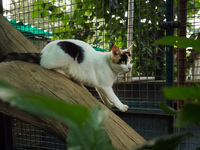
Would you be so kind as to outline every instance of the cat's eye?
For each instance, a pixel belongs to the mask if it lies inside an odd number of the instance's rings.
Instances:
[[[126,62],[124,61],[122,61],[121,64],[126,64]]]

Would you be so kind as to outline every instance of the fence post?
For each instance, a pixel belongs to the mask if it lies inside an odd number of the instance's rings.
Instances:
[[[159,68],[157,68],[155,74],[156,74],[155,79],[156,80],[163,80],[163,75],[162,75],[163,73],[164,55],[165,46],[163,45],[158,45],[158,49],[156,57],[158,58],[156,58],[158,62]],[[157,30],[156,33],[156,39],[159,39],[164,37],[165,36],[164,31],[162,28],[161,30]]]
[[[185,85],[186,79],[186,51],[187,50],[183,49],[178,48],[177,55],[178,73],[178,77],[177,84],[178,86]],[[187,14],[187,0],[178,0],[178,21],[179,21],[181,25],[178,29],[178,36],[185,37],[186,37],[186,30]],[[180,109],[184,104],[184,102],[179,100],[177,100],[177,109]]]
[[[173,46],[166,46],[166,86],[172,86],[174,83],[174,50]],[[166,19],[167,23],[169,21],[174,21],[174,0],[167,0],[167,10]],[[166,32],[166,36],[173,36],[174,34],[174,28],[167,28]],[[172,101],[167,101],[167,104],[170,106],[172,106]]]
[[[11,118],[8,116],[0,113],[0,132],[1,130],[0,135],[0,146],[2,150],[13,150],[13,142],[12,131]]]
[[[0,14],[4,15],[3,14],[3,4],[2,0],[0,0]]]
[[[134,11],[133,13],[134,7],[134,0],[129,0],[128,3],[128,25],[127,30],[128,28],[127,43],[127,47],[130,47],[132,45],[133,37],[133,20],[134,14],[133,16]],[[130,72],[126,74],[126,80],[127,82],[131,82],[132,78],[132,68]],[[132,56],[132,52],[131,50],[131,54]]]

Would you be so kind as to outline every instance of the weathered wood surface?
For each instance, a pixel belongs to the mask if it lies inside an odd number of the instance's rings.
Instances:
[[[106,109],[108,109],[95,98],[86,90],[80,86],[68,79],[62,75],[53,71],[44,69],[38,65],[33,64],[25,62],[17,61],[7,62],[0,63],[0,79],[18,88],[36,93],[50,96],[55,97],[59,100],[63,100],[72,103],[83,105],[89,108],[94,108],[95,106],[100,105]],[[109,111],[109,116],[103,128],[106,130],[113,144],[116,149],[127,150],[136,145],[144,142],[145,140],[121,119],[111,111]],[[0,112],[19,119],[32,124],[37,127],[42,129],[50,133],[64,141],[66,139],[68,131],[68,127],[64,124],[55,120],[50,119],[37,116],[31,115],[16,108],[12,107],[8,104],[0,100]],[[0,15],[0,56],[5,54],[9,52],[39,52],[30,41],[29,41],[18,31],[8,22]]]

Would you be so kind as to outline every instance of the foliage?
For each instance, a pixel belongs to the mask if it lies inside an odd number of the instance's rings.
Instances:
[[[98,0],[94,1],[84,0],[72,0],[71,2],[59,1],[60,2],[54,0],[50,1],[36,0],[33,5],[35,6],[33,11],[30,15],[34,18],[48,18],[49,22],[54,26],[54,39],[52,40],[59,39],[74,38],[79,39],[92,44],[97,45],[105,49],[111,50],[111,49],[115,44],[122,48],[126,48],[127,37],[128,9],[128,2],[121,0],[118,1],[114,0],[106,1]],[[141,1],[137,0],[139,1],[134,1],[133,18],[133,35],[133,58],[134,62],[133,68],[136,68],[133,73],[137,76],[139,71],[141,74],[146,76],[150,75],[154,75],[155,69],[161,67],[158,62],[162,60],[158,55],[156,51],[156,48],[153,44],[156,38],[155,35],[156,28],[158,28],[158,22],[163,21],[165,17],[164,15],[165,7],[165,1],[161,0],[151,1]]]
[[[174,124],[175,127],[184,127],[192,124],[196,124],[200,123],[200,118],[198,114],[200,113],[200,95],[199,93],[200,89],[200,85],[195,86],[197,87],[176,87],[166,88],[165,91],[165,96],[170,99],[180,99],[185,101],[186,103],[180,112],[177,112],[176,116],[177,116],[176,120]],[[165,106],[166,108],[169,106]]]
[[[16,0],[11,5],[10,9],[5,10],[6,13],[16,14],[15,19],[22,21],[39,27],[54,32],[54,39],[76,38],[98,46],[104,49],[111,50],[113,45],[117,45],[122,48],[128,47],[126,46],[127,39],[128,9],[128,2],[123,0],[96,0],[92,1],[88,0],[38,0],[22,1]],[[156,38],[156,31],[160,29],[157,23],[166,20],[166,1],[162,0],[148,1],[134,0],[133,19],[133,46],[133,59],[135,63],[133,65],[133,76],[151,76],[155,75],[155,71],[160,71],[163,75],[163,68],[165,68],[164,51],[163,51],[153,44]],[[199,1],[188,0],[187,3],[187,30],[188,34],[192,34],[191,36],[199,37],[199,32],[194,23],[193,17],[198,18],[200,3]],[[175,8],[177,9],[177,1],[174,1]],[[177,10],[175,12],[175,19],[177,19]],[[160,73],[156,72],[157,76]],[[22,15],[16,15],[18,14],[24,14]]]
[[[104,122],[107,115],[106,111],[99,107],[97,107],[90,111],[85,107],[78,105],[71,104],[61,101],[55,99],[50,97],[39,95],[24,91],[16,89],[3,82],[0,81],[0,98],[5,101],[16,107],[34,115],[38,115],[51,118],[62,121],[62,122],[67,124],[70,128],[69,135],[67,141],[69,149],[87,150],[92,149],[100,150],[104,149],[109,150],[114,150],[110,140],[107,134],[101,127]]]
[[[156,41],[155,44],[160,44],[165,43],[165,45],[168,45],[180,48],[186,49],[186,70],[189,75],[189,71],[191,71],[191,69],[198,68],[198,66],[195,66],[194,60],[196,60],[198,59],[198,55],[197,55],[200,51],[199,41],[199,37],[197,38],[192,38],[192,36],[189,38],[179,37],[169,36],[167,37]],[[194,71],[192,71],[192,77],[194,77]]]
[[[147,76],[154,76],[155,74],[155,70],[160,70],[164,68],[163,64],[165,63],[164,59],[164,55],[160,55],[159,51],[162,51],[161,53],[165,53],[155,45],[154,44],[154,43],[157,37],[156,38],[156,33],[158,29],[160,29],[158,25],[158,22],[162,22],[166,18],[165,14],[166,8],[166,2],[162,0],[148,1],[142,1],[138,0],[134,1],[134,17],[133,22],[134,20],[133,35],[133,59],[135,63],[132,67],[137,69],[133,71],[135,76],[138,71],[140,75]]]
[[[186,48],[191,47],[197,51],[199,51],[200,53],[200,49],[199,40],[197,40],[189,38],[181,37],[169,36],[164,38],[163,38],[156,41],[155,44],[158,45],[156,44],[162,45],[160,44],[164,45],[177,46],[175,47],[184,48],[182,49]]]
[[[200,1],[188,0],[187,3],[187,34],[199,34],[199,30],[198,27],[199,29],[198,25],[196,26],[194,26],[196,25],[194,24],[198,22],[194,22],[196,21],[200,18],[199,16],[200,12],[199,9],[200,5]],[[178,1],[176,0],[174,1],[175,11],[175,19],[177,19]]]
[[[186,137],[190,136],[188,137],[194,136],[191,133],[187,132],[188,133],[173,134],[165,136],[155,138],[140,145],[133,148],[132,150],[170,150],[174,148],[180,143],[182,138]]]
[[[116,4],[111,1],[103,1],[99,0],[95,1],[83,0],[85,1],[79,0],[73,0],[67,3],[64,1],[57,1],[48,1],[38,0],[34,2],[35,7],[36,6],[31,14],[33,18],[38,17],[44,18],[48,18],[56,27],[56,23],[59,22],[56,30],[54,30],[55,35],[53,39],[57,39],[76,38],[88,42],[90,42],[95,45],[97,44],[101,44],[101,42],[110,43],[110,41],[114,41],[105,48],[109,49],[117,42],[120,47],[123,47],[124,43],[121,41],[124,41],[126,37],[120,34],[116,35],[116,33],[121,33],[119,32],[126,34],[126,24],[127,17],[123,11],[128,9],[123,5],[118,5],[117,9],[116,11]],[[125,27],[125,28],[111,28],[111,26],[116,27],[116,26]],[[117,12],[117,10],[123,10],[121,11]]]
[[[160,108],[167,114],[169,115],[176,116],[176,119],[173,126],[179,128],[188,126],[194,124],[199,125],[200,123],[200,116],[199,118],[200,110],[200,95],[199,93],[200,89],[200,85],[195,86],[197,87],[169,87],[164,89],[164,91],[166,98],[171,99],[177,99],[184,100],[186,103],[182,109],[183,110],[178,111],[174,109],[163,103],[159,104]],[[165,150],[172,149],[178,146],[181,142],[182,138],[187,137],[191,137],[196,136],[194,137],[199,137],[198,135],[194,135],[189,132],[185,132],[187,133],[182,133],[172,134],[155,138],[151,140],[146,142],[143,144],[133,148],[132,150],[161,150],[159,149]]]
[[[52,40],[61,39],[74,38],[79,39],[104,49],[110,50],[114,45],[118,45],[122,49],[127,47],[128,21],[128,1],[120,0],[74,0],[35,0],[25,1],[15,0],[15,3],[11,3],[10,9],[5,10],[6,13],[14,14],[15,20],[19,20],[25,23],[28,23],[44,29],[49,30],[55,34]],[[135,63],[133,65],[133,76],[152,76],[155,74],[155,70],[162,72],[163,65],[165,61],[163,60],[164,55],[160,55],[160,50],[153,45],[156,38],[156,32],[159,28],[158,23],[163,21],[165,18],[165,5],[166,1],[162,0],[148,1],[135,0],[133,3],[134,6],[133,11],[133,26],[132,39],[134,47],[133,48],[133,59]],[[17,15],[22,14],[24,15]]]
[[[165,97],[169,99],[169,100],[176,99],[182,100],[185,101],[185,105],[183,107],[180,111],[178,111],[171,107],[163,103],[159,104],[160,107],[166,114],[171,115],[176,117],[174,124],[174,127],[179,128],[184,127],[195,124],[195,125],[199,125],[200,123],[200,116],[199,118],[200,110],[200,85],[198,84],[197,83],[195,87],[168,87],[164,89]],[[178,146],[179,142],[180,144],[183,137],[194,137],[192,136],[200,137],[189,132],[185,132],[187,133],[183,133],[168,135],[156,138],[146,142],[143,144],[133,148],[133,150],[161,150],[159,149],[165,150],[172,149]],[[180,48],[183,48],[192,47],[196,50],[200,51],[199,42],[198,40],[191,39],[180,37],[165,37],[165,38],[158,40],[157,40],[155,44],[176,46]],[[197,150],[200,149],[200,148],[195,149]]]
[[[194,20],[195,18],[195,21],[197,21],[197,19],[200,19],[199,15],[200,13],[199,9],[200,5],[200,1],[188,0],[187,3],[187,20],[188,18],[187,23],[187,32],[188,32],[192,35],[197,35],[195,36],[199,35],[199,26],[194,24]],[[196,24],[197,22],[195,22]]]

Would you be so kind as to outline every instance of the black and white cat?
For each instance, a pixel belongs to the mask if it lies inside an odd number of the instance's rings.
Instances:
[[[121,103],[120,101],[113,91],[112,87],[119,73],[125,72],[126,73],[130,71],[132,67],[132,58],[130,57],[130,53],[131,47],[125,50],[119,50],[119,47],[115,46],[113,47],[111,52],[106,52],[104,53],[96,51],[88,44],[82,41],[73,39],[69,39],[65,40],[57,40],[50,43],[45,46],[41,53],[10,53],[3,57],[0,62],[4,61],[19,60],[26,61],[38,64],[44,68],[54,70],[65,75],[66,77],[84,85],[96,88],[96,89],[105,105],[110,108],[114,106],[123,112],[128,111],[128,106]]]

